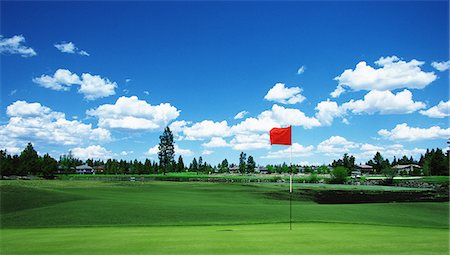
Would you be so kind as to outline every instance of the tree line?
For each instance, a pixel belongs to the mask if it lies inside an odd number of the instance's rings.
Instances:
[[[394,155],[392,162],[382,156],[380,152],[376,152],[373,158],[367,161],[365,164],[372,167],[374,174],[381,174],[386,171],[397,165],[407,165],[411,164],[420,166],[421,169],[415,167],[411,175],[440,175],[444,176],[449,175],[449,150],[444,154],[443,150],[439,148],[426,150],[425,154],[421,154],[419,160],[414,159],[411,155],[409,158],[405,155],[401,158],[397,159]],[[345,167],[348,171],[349,176],[352,170],[356,168],[355,156],[346,154],[344,154],[342,159],[334,160],[331,164],[332,167]],[[405,175],[406,175],[406,170],[399,173]]]

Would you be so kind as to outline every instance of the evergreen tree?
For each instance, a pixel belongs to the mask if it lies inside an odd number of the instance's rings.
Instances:
[[[182,156],[180,155],[178,158],[177,168],[178,172],[182,172],[186,169],[185,168]]]
[[[224,159],[221,164],[220,169],[221,172],[228,172],[229,170],[229,164],[227,160],[228,159]]]
[[[239,164],[239,169],[240,173],[244,173],[246,169],[246,154],[243,152],[240,153]]]
[[[166,172],[171,170],[171,169],[174,164],[174,141],[172,132],[171,132],[169,127],[165,127],[163,134],[160,137],[160,142],[158,148],[159,150],[158,155],[160,167],[161,167],[164,174],[164,176]]]
[[[254,170],[256,166],[256,164],[253,157],[251,156],[249,156],[247,162],[247,172],[254,172]]]
[[[42,170],[42,176],[45,178],[53,178],[55,173],[56,173],[58,166],[58,162],[48,154],[46,154],[41,158],[42,164],[41,162],[42,167],[41,172]]]
[[[21,153],[19,159],[20,157],[20,166],[19,175],[23,175],[32,174],[34,175],[41,171],[40,170],[41,166],[39,159],[39,157],[36,151],[33,147],[31,143],[28,143],[26,147]]]
[[[193,172],[197,172],[198,170],[198,164],[196,158],[194,157],[191,164],[190,163],[189,171]]]

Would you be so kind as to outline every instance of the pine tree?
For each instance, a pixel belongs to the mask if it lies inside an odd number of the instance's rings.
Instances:
[[[20,175],[27,175],[28,173],[32,174],[36,174],[41,171],[40,166],[39,157],[36,151],[31,143],[28,143],[26,148],[22,151],[19,158],[20,158]]]
[[[160,164],[160,166],[162,169],[164,174],[172,169],[172,167],[174,164],[174,141],[172,132],[171,132],[169,127],[165,127],[163,134],[160,137],[160,142],[158,148],[159,149],[158,156]]]
[[[254,172],[254,170],[256,166],[256,164],[253,157],[251,156],[249,156],[247,162],[247,172]]]
[[[239,169],[240,173],[244,173],[246,169],[246,154],[243,152],[240,153],[239,164]]]
[[[183,172],[185,168],[182,156],[180,155],[178,158],[177,168],[178,172]]]

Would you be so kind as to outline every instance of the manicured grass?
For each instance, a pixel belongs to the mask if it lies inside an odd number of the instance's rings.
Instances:
[[[288,184],[265,183],[258,184],[190,182],[166,182],[152,181],[148,182],[64,181],[0,181],[1,207],[0,254],[179,254],[265,254],[350,254],[448,254],[449,202],[343,204],[318,204],[294,193],[293,209],[294,231],[288,231],[289,201],[271,195],[288,191]],[[382,189],[369,186],[322,185],[301,185],[296,188],[340,190],[351,189]],[[399,190],[386,190],[382,192]]]
[[[409,254],[448,254],[448,230],[440,229],[358,225],[354,224],[336,224],[304,223],[294,225],[291,232],[286,224],[269,224],[214,226],[142,227],[119,227],[27,229],[23,230],[15,229],[2,230],[2,241],[1,246],[2,254],[98,254],[246,254]]]

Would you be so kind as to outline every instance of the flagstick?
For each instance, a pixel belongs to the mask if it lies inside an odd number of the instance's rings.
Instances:
[[[290,145],[290,230],[292,230],[292,145]]]

